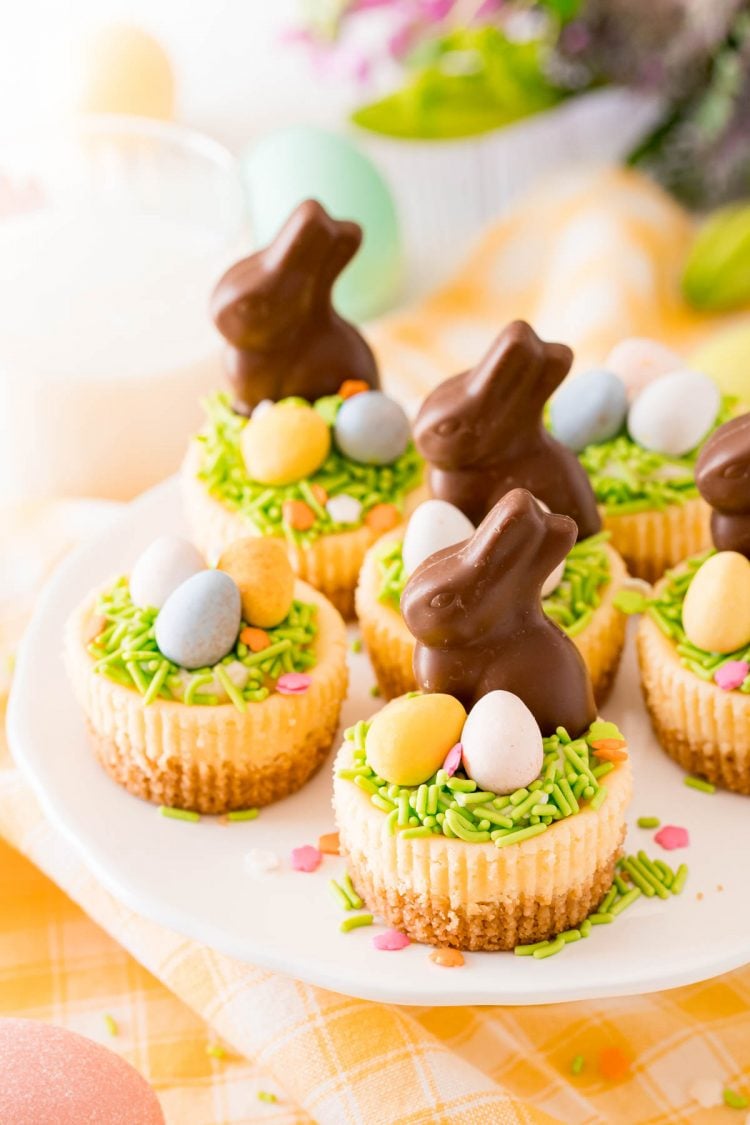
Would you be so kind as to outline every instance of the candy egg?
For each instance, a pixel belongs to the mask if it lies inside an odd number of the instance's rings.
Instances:
[[[247,537],[234,542],[222,553],[217,565],[218,569],[230,575],[240,590],[243,618],[250,625],[266,628],[275,626],[285,619],[291,609],[294,593],[295,575],[285,549],[279,540],[266,537]]]
[[[465,723],[461,739],[463,750],[463,764],[467,775],[482,789],[501,794],[508,794],[531,783],[539,776],[543,762],[543,745],[541,731],[532,713],[519,697],[508,691],[496,690],[486,694],[474,705]]]
[[[253,231],[259,246],[270,242],[297,205],[309,198],[317,199],[334,217],[357,221],[363,228],[363,244],[337,281],[334,292],[335,305],[346,317],[356,322],[373,317],[392,303],[400,286],[403,259],[396,207],[387,184],[374,164],[346,137],[307,124],[273,131],[255,144],[242,160],[247,186]]]
[[[723,330],[712,336],[694,353],[690,357],[691,366],[713,378],[723,393],[738,397],[746,406],[750,405],[750,323],[746,320]]]
[[[417,507],[410,518],[403,541],[403,563],[407,575],[411,575],[424,560],[437,551],[452,546],[469,538],[474,532],[474,526],[461,510],[449,502],[439,499],[431,499],[424,502]]]
[[[448,752],[459,740],[467,714],[459,701],[450,695],[436,693],[401,697],[391,702],[374,717],[366,738],[366,753],[369,764],[380,777],[392,784],[408,786],[422,784],[440,768]]]
[[[616,374],[622,379],[631,400],[650,383],[661,376],[683,368],[683,361],[678,354],[656,340],[643,337],[631,337],[623,340],[613,347],[604,361],[604,368]]]
[[[241,447],[246,469],[251,479],[263,484],[281,486],[311,476],[325,461],[330,449],[330,429],[318,412],[306,405],[295,402],[276,404],[251,419],[244,428],[241,439]]]
[[[353,460],[361,463],[379,465],[390,464],[403,454],[410,440],[410,426],[406,414],[396,401],[378,390],[358,394],[344,401],[337,415],[334,431],[336,443],[343,454]]]
[[[550,402],[550,415],[552,432],[557,439],[575,452],[581,452],[587,445],[603,442],[615,436],[624,424],[627,411],[627,396],[624,383],[619,376],[608,370],[594,369],[565,381]]]
[[[194,545],[182,537],[174,535],[164,535],[153,541],[138,558],[131,572],[129,587],[132,600],[136,606],[161,609],[172,592],[191,576],[206,568],[206,563]]]
[[[716,384],[704,374],[694,371],[681,370],[663,376],[647,386],[633,402],[628,415],[628,429],[633,440],[648,450],[671,456],[680,456],[694,449],[712,428],[720,408],[721,396]]]
[[[745,647],[750,641],[750,561],[736,551],[722,551],[708,558],[696,573],[685,596],[682,615],[683,626],[689,642],[708,652],[729,653]]]
[[[239,631],[241,616],[241,602],[239,588],[229,575],[220,570],[205,570],[184,581],[167,599],[156,620],[155,633],[157,644],[163,655],[176,664],[189,669],[209,667],[219,662],[234,646]]]

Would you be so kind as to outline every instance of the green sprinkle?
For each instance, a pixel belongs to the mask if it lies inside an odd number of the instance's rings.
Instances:
[[[265,1103],[274,1104],[278,1102],[278,1097],[273,1093],[260,1090],[257,1094],[258,1100]]]
[[[547,946],[549,941],[545,940],[529,944],[521,944],[514,947],[514,954],[517,956],[531,956],[537,950]]]
[[[107,1030],[111,1037],[116,1037],[119,1033],[119,1029],[118,1024],[114,1017],[110,1013],[105,1013],[103,1018]]]
[[[676,895],[681,893],[684,888],[688,873],[688,868],[686,864],[681,864],[676,871],[671,888],[672,893]]]
[[[590,808],[594,810],[598,810],[607,798],[608,794],[606,787],[601,786],[594,795],[590,802]]]
[[[690,776],[686,776],[684,779],[685,786],[705,793],[712,794],[716,792],[716,786],[708,781],[698,777]]]
[[[655,829],[659,827],[661,822],[658,817],[650,816],[639,817],[637,821],[637,826],[642,829]]]
[[[747,1097],[727,1087],[723,1091],[723,1100],[725,1105],[734,1109],[746,1109],[750,1103]]]
[[[226,819],[231,822],[241,822],[255,820],[259,815],[261,811],[257,808],[250,808],[246,809],[232,811],[226,814]]]
[[[606,913],[602,912],[597,912],[589,915],[588,920],[592,926],[608,924],[614,921],[614,915],[610,912]]]
[[[532,955],[534,959],[539,960],[548,958],[557,954],[564,949],[566,943],[561,934],[553,940],[544,944],[544,946],[535,950]]]
[[[346,918],[341,922],[339,927],[340,931],[345,933],[357,928],[368,926],[373,924],[373,914],[365,913]]]
[[[560,936],[566,944],[573,943],[582,939],[582,935],[579,928],[573,928],[566,931],[561,932]]]
[[[199,813],[192,811],[162,805],[157,809],[162,816],[172,819],[186,821],[194,823],[199,822],[201,818]]]
[[[571,1073],[575,1076],[579,1076],[585,1068],[585,1060],[583,1055],[579,1054],[574,1057],[571,1063]]]
[[[207,1055],[213,1058],[220,1059],[226,1058],[227,1054],[226,1050],[218,1043],[211,1043],[206,1045],[205,1050]]]
[[[547,825],[542,823],[510,832],[506,835],[494,840],[495,846],[499,848],[511,845],[540,834],[547,831]]]
[[[609,907],[609,913],[616,917],[626,909],[641,896],[642,892],[638,887],[635,887],[619,898],[619,900]]]
[[[409,839],[424,838],[432,835],[432,832],[430,828],[424,825],[415,826],[406,828],[399,834],[405,839]]]
[[[334,899],[343,910],[349,911],[354,908],[342,886],[334,879],[330,879],[328,885]]]
[[[582,938],[588,938],[591,932],[592,924],[587,917],[580,925],[579,927]]]
[[[613,599],[612,605],[626,615],[642,614],[648,606],[648,599],[640,591],[624,589],[620,589]]]

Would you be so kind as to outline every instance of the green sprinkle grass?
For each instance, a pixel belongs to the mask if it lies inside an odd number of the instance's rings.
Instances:
[[[637,822],[637,826],[642,829],[658,829],[661,823],[660,818],[653,816],[643,816],[638,818]]]
[[[339,928],[341,932],[346,933],[355,929],[372,925],[374,920],[372,914],[366,913],[352,916],[345,919],[341,922]]]
[[[166,818],[195,823],[199,822],[201,818],[199,813],[192,811],[162,805],[158,807],[159,814]]]
[[[346,458],[333,447],[323,465],[308,479],[282,487],[269,487],[253,481],[248,477],[241,451],[241,437],[248,420],[235,413],[226,394],[217,392],[203,402],[207,423],[198,438],[201,453],[198,475],[212,495],[242,516],[262,535],[284,536],[296,544],[314,541],[321,536],[351,529],[362,524],[368,512],[379,503],[391,503],[402,511],[406,494],[420,485],[423,474],[423,464],[413,444],[392,464],[383,466],[364,465]],[[314,484],[320,485],[330,497],[346,493],[360,501],[362,508],[358,524],[339,524],[332,520],[327,510],[316,501],[311,489]],[[316,517],[312,526],[304,532],[287,527],[283,517],[283,505],[286,500],[302,500],[312,508]],[[339,396],[328,396],[312,404],[332,427],[343,400]]]
[[[156,609],[136,607],[130,595],[128,580],[122,577],[97,600],[96,611],[105,623],[103,630],[88,646],[94,671],[121,685],[139,691],[145,707],[157,699],[181,702],[191,706],[214,705],[228,701],[242,713],[250,703],[264,701],[274,689],[275,682],[283,672],[306,672],[316,664],[314,645],[317,635],[317,606],[295,600],[287,617],[277,627],[266,629],[271,644],[260,652],[253,653],[238,639],[232,651],[213,667],[187,671],[165,658],[158,649],[155,636]],[[232,676],[240,675],[245,682],[240,688]]]

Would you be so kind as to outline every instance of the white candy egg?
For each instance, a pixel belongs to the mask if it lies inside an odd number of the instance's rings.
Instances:
[[[193,544],[180,536],[165,535],[154,540],[138,558],[132,570],[130,580],[130,592],[133,602],[140,607],[151,607],[160,609],[174,590],[194,574],[206,569],[206,562]]]
[[[712,428],[720,408],[721,396],[717,385],[707,376],[699,372],[683,370],[662,376],[648,385],[634,401],[628,414],[628,429],[633,440],[648,450],[671,456],[680,456],[694,449]]]
[[[438,499],[426,500],[416,508],[409,521],[403,541],[403,560],[406,574],[411,575],[421,563],[433,553],[461,542],[472,536],[475,529],[472,523],[459,508],[446,501]]]
[[[623,340],[613,347],[604,362],[603,367],[620,376],[627,388],[628,397],[632,400],[650,383],[666,374],[682,369],[683,361],[679,355],[658,341],[642,337],[630,337]]]
[[[508,691],[494,690],[482,697],[471,710],[462,731],[463,765],[468,777],[474,780],[480,788],[500,794],[508,794],[531,783],[539,776],[543,762],[543,745],[541,731],[532,713],[519,697]]]
[[[542,599],[548,596],[556,590],[563,578],[565,566],[565,559],[550,573],[542,587],[541,593]],[[549,513],[550,509],[547,504],[535,497],[540,507],[545,511]]]

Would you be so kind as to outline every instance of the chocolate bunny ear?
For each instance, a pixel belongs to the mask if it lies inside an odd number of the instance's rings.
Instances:
[[[503,572],[508,581],[517,567],[518,596],[522,601],[527,591],[533,591],[538,584],[539,589],[548,576],[566,556],[576,541],[577,530],[575,522],[567,516],[555,514],[544,510],[528,490],[518,487],[505,494],[495,505],[463,548],[462,555],[473,562],[475,568],[491,567]]]
[[[514,411],[521,407],[527,417],[531,412],[529,406],[541,412],[547,400],[566,375],[572,363],[573,353],[566,345],[546,342],[540,339],[529,324],[519,320],[511,323],[502,331],[479,364],[466,375],[466,393],[491,401],[497,397],[505,415],[512,416]]]

